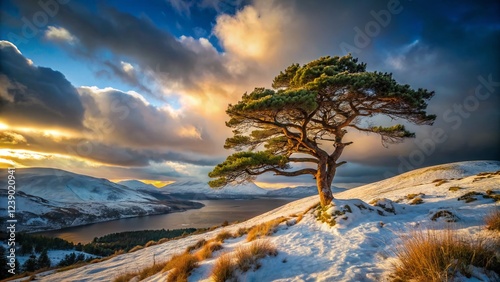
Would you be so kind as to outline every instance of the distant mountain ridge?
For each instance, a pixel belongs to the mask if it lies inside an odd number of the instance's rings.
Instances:
[[[46,168],[20,168],[15,170],[16,184],[16,219],[20,222],[17,231],[38,231],[51,230],[123,218],[157,214],[161,214],[193,208],[198,208],[204,206],[199,203],[174,199],[161,195],[156,196],[143,190],[130,188],[126,186],[112,182],[106,179],[87,176],[56,169]],[[7,170],[3,168],[0,172],[0,201],[7,203]],[[0,205],[0,214],[2,228],[6,224],[7,212],[5,205]]]
[[[132,189],[144,191],[153,192],[158,192],[159,188],[151,184],[148,184],[138,180],[123,180],[125,181],[121,181],[117,182],[118,184],[123,185]]]
[[[250,183],[238,185],[229,185],[223,188],[215,189],[211,188],[207,183],[195,181],[178,181],[171,184],[166,185],[159,190],[165,193],[176,196],[189,196],[195,199],[210,198],[244,198],[260,196],[264,196],[267,194],[268,190],[261,188],[254,183]]]
[[[30,195],[60,202],[74,203],[77,202],[90,202],[143,201],[147,202],[155,199],[154,197],[137,191],[126,186],[114,183],[106,179],[87,176],[56,169],[46,168],[29,168],[27,169],[20,169],[16,170],[17,184],[17,190]]]

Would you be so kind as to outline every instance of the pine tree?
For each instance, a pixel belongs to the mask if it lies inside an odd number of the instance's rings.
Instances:
[[[3,279],[9,277],[10,275],[8,271],[10,268],[7,264],[8,263],[6,249],[2,246],[0,246],[0,279]]]
[[[32,272],[36,270],[37,268],[37,260],[36,255],[32,253],[29,258],[23,265],[23,270],[27,272]]]
[[[413,138],[415,134],[407,130],[403,124],[389,125],[385,123],[377,126],[372,123],[380,120],[373,117],[388,117],[388,121],[399,120],[420,125],[432,125],[436,116],[426,114],[427,100],[433,97],[434,92],[423,89],[413,90],[410,86],[397,83],[390,73],[368,72],[365,65],[349,55],[342,57],[323,57],[302,66],[295,64],[282,71],[273,81],[273,89],[257,88],[249,94],[245,93],[237,104],[228,106],[226,112],[231,119],[225,124],[233,130],[234,136],[227,139],[224,148],[238,151],[213,169],[209,176],[216,179],[209,182],[210,186],[214,188],[222,187],[230,183],[240,183],[253,180],[257,176],[268,172],[283,176],[312,175],[316,180],[321,206],[329,204],[333,198],[331,185],[338,168],[347,162],[340,160],[342,153],[352,142],[346,142],[345,137],[350,130],[380,135],[384,145],[401,142],[407,138]],[[300,169],[292,170],[291,164],[299,164]]]
[[[41,253],[37,260],[37,267],[38,269],[43,268],[49,268],[51,265],[51,261],[49,257],[48,256],[47,251],[45,248]]]

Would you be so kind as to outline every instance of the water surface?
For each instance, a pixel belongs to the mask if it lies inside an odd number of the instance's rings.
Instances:
[[[108,234],[118,232],[144,230],[172,229],[189,228],[199,228],[208,227],[220,224],[227,220],[228,222],[243,221],[266,212],[295,200],[296,199],[255,199],[233,200],[204,200],[196,201],[206,205],[202,208],[161,215],[148,216],[123,219],[57,230],[37,233],[43,235],[53,237],[58,237],[76,243],[81,242],[82,244],[92,241],[94,237],[99,237]]]

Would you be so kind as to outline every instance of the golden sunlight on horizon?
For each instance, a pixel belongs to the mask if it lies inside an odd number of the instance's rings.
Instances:
[[[161,188],[167,185],[174,183],[176,181],[165,181],[157,180],[139,179],[108,179],[111,181],[115,183],[118,183],[122,181],[132,180],[136,180],[146,184],[150,184],[156,187],[157,188]]]

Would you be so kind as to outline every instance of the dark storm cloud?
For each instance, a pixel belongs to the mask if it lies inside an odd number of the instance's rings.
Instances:
[[[44,67],[35,66],[20,53],[15,46],[6,41],[0,41],[0,109],[1,117],[11,120],[15,120],[17,125],[33,125],[34,123],[40,126],[50,127],[66,127],[78,130],[82,128],[82,123],[84,110],[77,92],[75,88],[66,79],[60,72]]]
[[[123,81],[130,85],[136,86],[142,92],[146,94],[154,95],[152,90],[148,87],[144,85],[144,84],[139,77],[135,69],[125,70],[123,66],[124,62],[121,62],[118,64],[109,60],[106,60],[103,62],[104,66],[108,67],[108,70],[101,70],[96,73],[97,76],[101,76],[105,75],[110,79],[114,77],[119,77]]]
[[[62,26],[78,39],[78,44],[65,46],[76,53],[101,63],[104,61],[99,54],[102,50],[107,50],[113,54],[113,60],[118,61],[120,57],[131,58],[145,71],[160,72],[159,75],[164,79],[166,84],[177,83],[191,89],[198,89],[197,79],[208,72],[213,75],[230,76],[217,58],[207,58],[206,54],[200,54],[186,47],[171,34],[158,28],[148,18],[138,18],[132,15],[123,13],[115,8],[101,4],[97,5],[96,11],[91,11],[79,3],[70,2],[66,5],[60,5],[58,15],[51,19],[51,24]],[[15,1],[23,15],[31,15],[40,9],[36,1]],[[119,75],[126,83],[138,83],[125,76]]]
[[[391,71],[399,82],[436,91],[436,95],[429,103],[428,112],[438,116],[433,127],[412,127],[417,133],[417,139],[406,140],[407,145],[397,147],[398,154],[394,156],[394,151],[381,149],[378,155],[362,160],[360,156],[356,161],[368,165],[388,164],[393,172],[400,172],[423,166],[454,161],[484,159],[500,159],[500,149],[498,145],[500,138],[500,51],[500,3],[489,1],[442,1],[438,2],[424,1],[381,1],[368,3],[313,1],[307,2],[295,1],[296,19],[303,24],[301,28],[312,31],[305,36],[308,42],[314,42],[314,51],[303,49],[309,53],[338,54],[343,52],[342,43],[356,47],[348,50],[368,64],[368,70]],[[444,133],[439,142],[431,142],[434,130]],[[390,3],[398,3],[398,13],[388,13]],[[401,171],[397,167],[409,167]],[[276,1],[285,5],[285,1]]]

